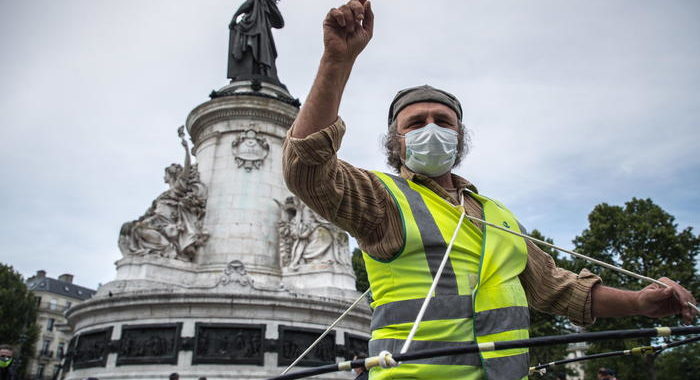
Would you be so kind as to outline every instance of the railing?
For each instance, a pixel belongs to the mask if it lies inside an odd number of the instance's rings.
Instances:
[[[45,311],[62,314],[69,308],[65,305],[52,304],[49,302],[41,302],[38,306],[39,311]]]

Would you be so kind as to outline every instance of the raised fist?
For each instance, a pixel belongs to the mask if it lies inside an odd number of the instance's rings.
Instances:
[[[352,0],[338,8],[334,8],[329,11],[323,23],[324,36],[325,58],[339,62],[353,62],[361,52],[365,48],[372,37],[374,16],[371,7],[370,1],[366,0]]]

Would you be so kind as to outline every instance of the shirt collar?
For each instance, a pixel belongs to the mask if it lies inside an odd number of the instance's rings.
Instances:
[[[424,185],[444,199],[452,199],[451,194],[431,178],[422,174],[416,173],[412,171],[405,166],[401,166],[400,171],[400,176],[405,179]],[[458,190],[461,191],[466,188],[477,194],[478,192],[477,188],[469,181],[453,173],[452,174],[452,180]]]

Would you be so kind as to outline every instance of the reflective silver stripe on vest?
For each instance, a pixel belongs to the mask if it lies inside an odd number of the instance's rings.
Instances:
[[[486,358],[483,365],[488,379],[493,380],[519,380],[528,375],[529,369],[529,357],[528,353],[524,353],[517,355],[487,359]]]
[[[458,365],[481,366],[481,360],[478,353],[465,354],[442,356],[412,361],[405,363],[418,364],[451,365]],[[369,356],[375,356],[385,350],[394,353],[399,353],[405,341],[398,339],[379,339],[369,341]],[[415,351],[431,349],[464,347],[474,342],[452,342],[430,341],[419,341],[413,340],[411,346],[411,351]]]
[[[476,335],[481,336],[519,329],[529,329],[529,311],[527,307],[517,306],[507,307],[477,312],[475,316]]]
[[[389,175],[408,200],[415,221],[420,232],[426,257],[428,262],[432,277],[434,278],[443,258],[447,245],[433,217],[429,211],[421,195],[410,187],[405,179],[393,175]],[[435,292],[436,295],[451,295],[458,294],[457,284],[455,274],[450,260],[448,260],[444,268]]]
[[[423,317],[423,321],[470,318],[473,316],[472,297],[469,295],[450,295],[446,296],[433,297]],[[379,306],[374,311],[370,328],[373,330],[387,326],[396,324],[414,322],[417,315],[425,299],[422,298],[418,299],[412,299],[393,302]]]

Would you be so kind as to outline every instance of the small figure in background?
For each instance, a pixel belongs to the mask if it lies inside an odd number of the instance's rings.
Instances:
[[[357,376],[354,380],[368,380],[369,372],[363,368],[355,368],[353,370]],[[364,359],[367,357],[367,353],[361,352],[356,354],[353,358],[353,360]]]
[[[0,380],[14,380],[18,379],[15,368],[14,363],[14,350],[12,346],[6,345],[0,345]]]

